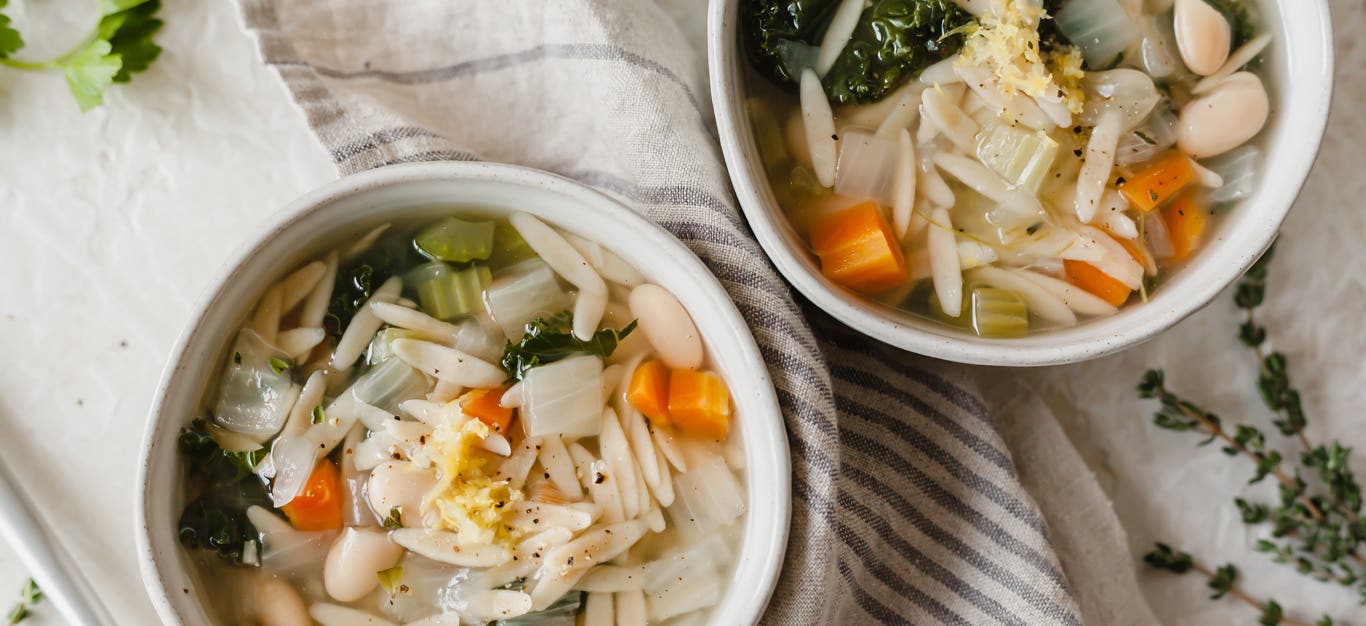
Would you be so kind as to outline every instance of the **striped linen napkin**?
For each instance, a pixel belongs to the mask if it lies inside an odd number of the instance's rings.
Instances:
[[[246,25],[258,35],[263,60],[276,68],[342,175],[397,163],[440,160],[486,160],[534,166],[598,187],[672,231],[718,275],[750,325],[769,364],[784,412],[793,456],[793,515],[785,567],[764,621],[777,624],[1081,624],[1083,618],[1038,506],[1025,489],[993,417],[965,377],[944,375],[945,366],[876,344],[797,302],[748,231],[730,191],[715,135],[701,57],[657,3],[645,0],[465,1],[433,0],[242,0]]]

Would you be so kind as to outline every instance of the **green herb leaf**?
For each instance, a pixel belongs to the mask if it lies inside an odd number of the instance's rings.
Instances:
[[[121,66],[117,74],[112,78],[113,82],[126,83],[130,81],[133,74],[145,71],[159,56],[163,49],[152,40],[164,24],[156,15],[160,8],[160,0],[102,0],[102,7],[105,13],[98,27],[101,37],[110,43],[112,53],[121,59]]]
[[[0,14],[0,58],[7,58],[11,55],[24,47],[25,43],[20,33],[11,26],[11,19],[4,14]],[[0,0],[0,9],[4,9],[8,5],[8,0]]]
[[[1144,556],[1144,562],[1153,567],[1169,571],[1178,574],[1184,574],[1192,569],[1194,562],[1190,554],[1173,550],[1169,545],[1162,543],[1157,543],[1154,550]]]
[[[634,320],[621,330],[605,329],[597,331],[590,340],[585,341],[575,336],[570,330],[572,323],[572,312],[565,311],[546,318],[538,318],[527,325],[525,335],[515,344],[508,342],[501,360],[502,367],[508,372],[510,379],[519,380],[531,369],[579,354],[591,354],[606,358],[610,357],[619,343],[635,330],[638,322]]]
[[[1238,575],[1236,568],[1231,564],[1226,564],[1216,569],[1214,575],[1208,583],[1208,587],[1215,592],[1210,596],[1213,599],[1222,598],[1232,590],[1236,582]]]
[[[14,606],[7,615],[8,624],[13,625],[18,624],[26,620],[30,615],[27,607],[24,603],[19,603]]]
[[[326,420],[326,416],[324,408],[320,405],[314,407],[312,414],[312,424],[323,424]]]
[[[39,603],[44,599],[44,595],[36,582],[32,578],[28,578],[21,590],[21,600],[27,604],[32,605]]]
[[[276,357],[272,357],[267,361],[272,370],[276,375],[280,375],[289,370],[291,366],[289,363],[282,359]]]
[[[68,86],[82,111],[88,111],[102,104],[104,91],[114,80],[122,68],[122,60],[119,55],[111,53],[112,45],[107,40],[96,40],[65,62],[62,66]]]
[[[1268,600],[1259,618],[1258,623],[1264,626],[1275,626],[1281,623],[1284,618],[1283,608],[1274,600]]]
[[[391,530],[398,530],[403,528],[402,513],[401,509],[398,507],[394,507],[390,509],[388,516],[383,521],[384,528]]]

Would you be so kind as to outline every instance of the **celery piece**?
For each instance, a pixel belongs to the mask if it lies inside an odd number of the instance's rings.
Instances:
[[[966,287],[963,296],[963,315],[958,318],[953,318],[944,313],[936,294],[931,292],[929,298],[929,309],[936,318],[951,325],[971,330],[974,334],[986,338],[1013,338],[1025,336],[1029,330],[1029,313],[1026,303],[1015,293],[1007,290],[977,285]]]
[[[366,371],[352,386],[352,390],[357,400],[388,411],[395,411],[401,401],[424,396],[430,383],[423,374],[400,359],[388,359]]]
[[[489,259],[494,243],[495,224],[491,221],[467,222],[453,217],[449,217],[420,231],[414,238],[414,244],[420,253],[432,260],[459,263]]]
[[[972,287],[971,292],[971,310],[972,326],[978,336],[992,338],[1011,338],[1025,336],[1029,330],[1029,313],[1027,305],[1019,295],[1007,290],[988,287]]]
[[[443,320],[450,320],[469,313],[481,304],[483,289],[492,281],[488,267],[476,265],[459,270],[438,260],[416,267],[405,276],[405,282],[416,290],[421,309],[432,317]]]
[[[537,256],[515,228],[506,219],[500,219],[495,222],[492,253],[489,257],[489,265],[495,269],[506,267]]]
[[[1037,193],[1056,157],[1059,147],[1058,143],[1042,131],[1036,131],[1000,124],[981,134],[977,149],[979,159],[1013,186]]]

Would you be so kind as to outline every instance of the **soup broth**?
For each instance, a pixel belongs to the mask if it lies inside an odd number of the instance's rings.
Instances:
[[[828,280],[863,297],[981,337],[1012,338],[1114,314],[1125,306],[1140,306],[1167,277],[1200,251],[1221,211],[1254,193],[1263,155],[1256,141],[1270,117],[1270,100],[1262,76],[1262,57],[1273,42],[1245,0],[933,0],[815,1],[793,6],[779,0],[747,0],[741,4],[742,36],[749,56],[750,119],[774,194]]]
[[[601,245],[558,230],[525,213],[492,219],[472,210],[434,222],[386,224],[290,272],[268,287],[225,353],[217,386],[206,395],[204,413],[181,431],[180,449],[187,468],[180,536],[197,567],[216,623],[278,626],[386,624],[454,625],[701,624],[727,590],[746,510],[743,452],[732,430],[732,404],[725,381],[710,369],[702,338],[679,300]]]

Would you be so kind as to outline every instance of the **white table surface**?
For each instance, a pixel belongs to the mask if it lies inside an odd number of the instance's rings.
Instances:
[[[168,351],[215,268],[256,229],[258,221],[297,195],[336,176],[327,156],[315,143],[275,75],[257,62],[254,43],[241,31],[234,4],[222,1],[170,3],[160,41],[167,50],[149,73],[110,91],[104,108],[81,115],[58,76],[0,71],[0,287],[0,352],[8,363],[0,371],[0,456],[22,482],[122,624],[156,623],[134,559],[133,522],[135,476],[145,414]],[[1231,416],[1240,406],[1260,420],[1248,381],[1251,365],[1232,338],[1232,306],[1225,299],[1151,344],[1086,367],[1022,373],[1037,383],[1116,503],[1137,552],[1156,538],[1168,538],[1216,558],[1240,558],[1257,593],[1276,591],[1288,609],[1310,599],[1347,617],[1352,596],[1273,568],[1245,550],[1251,539],[1222,495],[1241,483],[1246,470],[1209,449],[1191,450],[1189,438],[1155,430],[1131,389],[1146,365],[1167,366],[1175,387],[1197,391]],[[1358,172],[1366,136],[1366,115],[1355,104],[1366,91],[1366,49],[1357,41],[1339,41],[1340,91],[1325,152],[1288,228],[1275,269],[1268,320],[1296,367],[1312,418],[1311,436],[1342,437],[1366,451],[1366,437],[1354,416],[1366,399],[1366,333],[1359,324],[1365,300],[1366,178]],[[1246,624],[1252,619],[1232,604],[1212,604],[1194,581],[1144,574],[1144,592],[1167,623]],[[28,38],[59,50],[65,42],[43,31],[89,19],[75,0],[35,4]],[[0,545],[0,612],[27,575],[8,548]],[[1366,11],[1359,0],[1333,0],[1340,33],[1366,26]],[[668,8],[683,20],[692,40],[701,42],[701,1],[673,0]],[[62,624],[50,608],[38,608],[33,625]],[[25,2],[10,9],[23,28]],[[1332,413],[1343,420],[1314,419]]]

